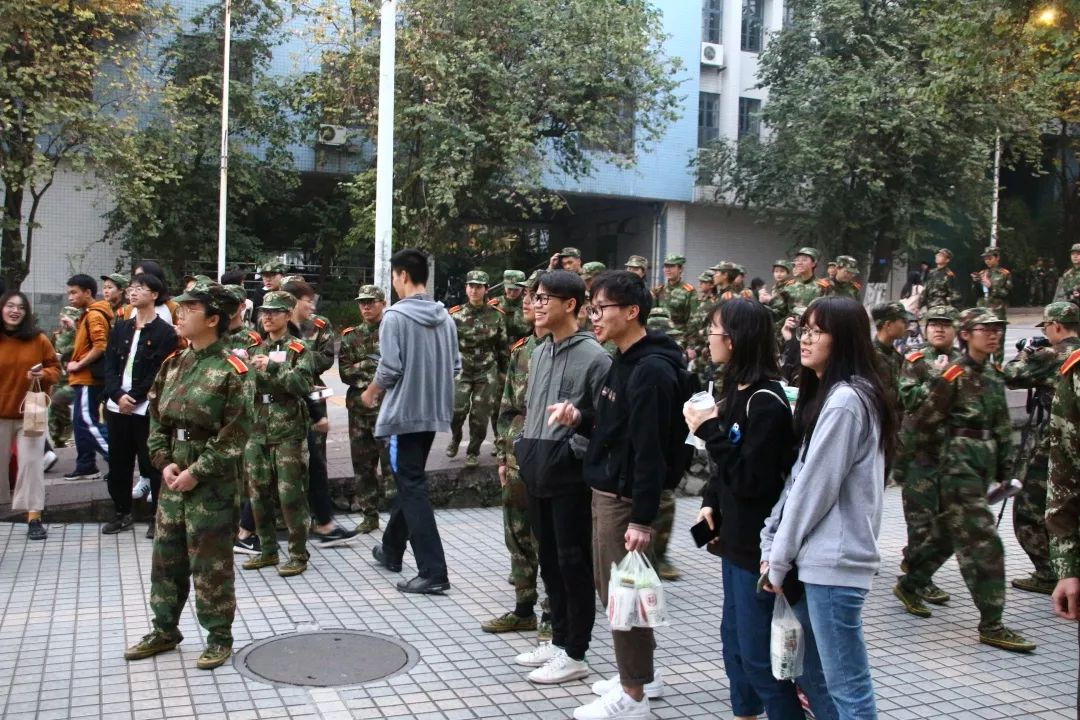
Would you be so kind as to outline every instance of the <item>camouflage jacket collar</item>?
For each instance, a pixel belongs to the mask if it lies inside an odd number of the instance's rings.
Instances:
[[[217,355],[224,353],[225,349],[224,339],[219,339],[199,351],[193,347],[191,349],[195,356],[200,359]]]

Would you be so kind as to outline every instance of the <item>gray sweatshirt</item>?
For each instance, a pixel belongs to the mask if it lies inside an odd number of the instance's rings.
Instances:
[[[871,415],[871,406],[852,384],[840,383],[832,389],[823,407],[808,447],[804,444],[779,499],[761,533],[761,560],[769,562],[769,582],[778,588],[794,564],[798,567],[799,580],[813,584],[854,587],[868,590],[880,563],[878,544],[882,512],[885,467],[877,418]]]
[[[444,306],[427,295],[414,295],[399,301],[386,310],[379,328],[381,357],[373,381],[385,391],[374,433],[378,438],[421,432],[444,432],[449,430],[453,412],[454,379],[461,369],[456,327]]]

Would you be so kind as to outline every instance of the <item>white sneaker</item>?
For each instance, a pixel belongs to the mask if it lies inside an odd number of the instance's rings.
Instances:
[[[150,482],[148,478],[140,476],[138,481],[132,491],[132,499],[139,499],[149,495],[150,491]]]
[[[589,673],[588,664],[584,661],[578,661],[569,657],[563,649],[558,649],[557,654],[553,657],[542,667],[535,670],[528,674],[527,679],[531,682],[538,684],[557,684],[586,677]]]
[[[554,657],[560,650],[550,642],[542,642],[534,649],[516,656],[514,662],[519,665],[537,668],[541,667]]]
[[[58,460],[58,456],[52,450],[48,450],[43,457],[43,469],[45,473],[50,472],[56,464]]]
[[[622,685],[619,675],[616,675],[611,678],[598,681],[592,685],[592,692],[596,695],[603,696],[615,689],[621,689]],[[645,685],[644,688],[646,695],[649,699],[658,699],[662,697],[664,693],[665,687],[660,671],[658,670],[654,672],[654,681]]]
[[[573,717],[577,720],[640,719],[646,719],[651,717],[648,696],[644,697],[640,702],[634,700],[619,687],[593,701],[574,710]]]

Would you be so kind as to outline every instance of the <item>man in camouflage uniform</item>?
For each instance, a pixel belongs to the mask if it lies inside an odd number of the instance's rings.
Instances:
[[[670,318],[668,310],[662,307],[654,307],[650,311],[646,324],[646,330],[660,332],[670,337],[682,348],[684,348],[684,339],[683,332],[674,325]]]
[[[1038,257],[1034,263],[1027,269],[1028,297],[1028,305],[1033,306],[1041,306],[1047,304],[1048,301],[1044,300],[1042,295],[1045,284],[1047,273],[1046,262],[1044,257]]]
[[[693,286],[683,282],[682,275],[685,257],[672,254],[665,258],[663,268],[665,283],[653,288],[654,308],[662,308],[667,311],[671,322],[680,333],[685,334],[689,322],[695,308],[696,300]]]
[[[243,563],[243,569],[252,570],[279,564],[273,495],[275,486],[281,512],[289,534],[289,561],[279,567],[277,572],[283,577],[295,576],[305,571],[309,557],[307,541],[310,516],[306,485],[306,444],[309,421],[308,409],[305,400],[314,387],[314,357],[303,341],[289,334],[288,323],[296,303],[295,296],[283,291],[273,291],[266,294],[260,307],[260,318],[267,336],[261,344],[249,350],[249,362],[255,374],[254,423],[244,457],[245,473],[262,552]]]
[[[767,300],[763,299],[762,302],[768,305],[773,314],[775,323],[781,324],[792,313],[795,307],[808,307],[813,300],[823,295],[829,289],[829,281],[825,279],[817,279],[814,274],[820,253],[816,248],[802,247],[796,253],[794,263],[795,273],[790,282]]]
[[[224,294],[220,285],[210,284],[176,298],[190,316],[179,318],[180,332],[192,345],[173,354],[164,363],[148,395],[151,427],[148,445],[152,463],[164,473],[158,505],[152,557],[150,603],[153,614],[153,631],[125,651],[125,660],[143,659],[175,648],[183,639],[177,626],[194,580],[197,619],[208,632],[206,648],[197,661],[197,668],[209,669],[222,665],[231,653],[235,602],[233,556],[231,546],[239,486],[236,472],[250,429],[251,401],[245,376],[249,371],[244,362],[229,353],[217,330],[225,325]]]
[[[481,444],[486,436],[488,422],[495,406],[499,374],[505,372],[508,353],[502,309],[486,303],[485,298],[489,280],[488,274],[480,269],[467,272],[466,283],[467,303],[450,309],[450,314],[456,325],[462,371],[455,384],[455,407],[451,425],[452,437],[445,454],[452,458],[457,455],[462,438],[462,429],[468,416],[470,437],[466,453],[465,467],[477,467]]]
[[[1080,243],[1072,245],[1070,252],[1071,267],[1063,273],[1058,280],[1053,299],[1055,302],[1060,301],[1080,302],[1080,266]]]
[[[370,409],[360,401],[361,394],[373,381],[380,357],[379,328],[385,306],[385,295],[380,287],[373,285],[363,285],[357,296],[363,323],[343,331],[339,354],[339,372],[341,380],[349,386],[346,395],[351,456],[355,482],[353,490],[355,509],[362,513],[364,519],[357,528],[359,532],[368,533],[379,528],[379,516],[380,502],[385,493],[384,485],[390,484],[391,474],[387,444],[378,441],[373,434],[379,411],[379,401]],[[377,472],[380,462],[382,470],[381,481]]]
[[[971,277],[978,298],[976,306],[989,309],[998,315],[1003,321],[1007,321],[1007,312],[1008,296],[1012,288],[1012,277],[1009,270],[1000,267],[1000,250],[995,247],[986,247],[982,256],[986,266],[985,270],[973,272]]]
[[[67,375],[65,370],[53,391],[47,414],[49,433],[53,446],[57,448],[66,447],[72,440],[71,406],[74,399],[74,391],[67,382]],[[60,312],[60,326],[54,334],[53,341],[54,348],[60,357],[61,367],[65,369],[73,354],[76,326],[82,314],[81,310],[72,306],[66,306]]]
[[[503,276],[503,296],[489,299],[488,304],[500,308],[503,313],[508,348],[532,333],[532,324],[526,321],[523,314],[523,303],[522,299],[526,277],[523,272],[516,270],[505,270]],[[490,420],[493,434],[498,437],[497,425],[502,392],[496,392]],[[504,386],[506,378],[504,373],[500,373],[497,383],[498,389]],[[497,451],[493,450],[492,454],[496,455]]]
[[[1010,480],[1011,424],[1002,376],[989,360],[1004,338],[1005,322],[985,308],[973,308],[962,313],[960,338],[965,357],[945,369],[931,384],[925,403],[912,414],[915,430],[931,434],[943,426],[946,438],[938,474],[940,485],[940,511],[935,520],[935,533],[943,542],[939,548],[930,543],[908,548],[908,572],[900,577],[893,591],[908,612],[919,617],[931,616],[917,591],[928,586],[934,573],[947,558],[946,549],[956,552],[961,573],[980,612],[979,642],[1010,651],[1031,652],[1036,646],[1002,624],[1005,600],[1004,551],[986,496],[989,485]]]
[[[948,367],[958,362],[963,355],[954,345],[957,332],[958,314],[953,307],[937,306],[928,309],[925,315],[927,345],[908,354],[901,370],[898,383],[900,400],[904,412],[897,455],[893,469],[893,477],[902,487],[902,500],[908,539],[901,570],[907,571],[906,556],[913,550],[920,557],[949,557],[952,547],[942,540],[935,518],[941,513],[939,480],[937,474],[941,459],[941,451],[947,439],[944,426],[937,426],[928,431],[916,429],[913,415],[926,401],[934,381]],[[951,598],[931,581],[914,591],[923,601],[942,605]]]
[[[928,307],[955,306],[959,303],[960,295],[955,286],[956,282],[955,273],[948,267],[954,255],[948,248],[940,248],[935,255],[935,267],[928,272],[919,304],[919,308]]]
[[[894,408],[898,409],[898,379],[904,359],[896,349],[894,343],[906,335],[908,322],[916,319],[900,302],[878,304],[871,312],[876,331],[873,343],[878,363],[878,370]]]
[[[1074,621],[1080,619],[1080,351],[1074,351],[1063,364],[1059,372],[1052,406],[1049,432],[1050,452],[1046,522],[1050,546],[1051,564],[1058,581],[1053,594],[1053,605],[1055,613],[1062,618]]]
[[[551,257],[548,270],[561,269],[581,274],[582,264],[580,249],[573,247],[565,247]]]
[[[707,386],[709,369],[711,362],[708,346],[706,319],[718,300],[715,291],[713,271],[705,271],[699,277],[699,290],[695,302],[695,306],[684,335],[684,347],[691,365],[690,371],[697,376],[702,387]]]
[[[1025,484],[1012,505],[1014,532],[1019,543],[1031,560],[1035,570],[1030,577],[1014,579],[1011,584],[1018,589],[1048,594],[1053,591],[1056,580],[1050,564],[1048,536],[1045,523],[1049,437],[1043,432],[1027,463],[1025,475],[1019,478]],[[1025,388],[1037,390],[1036,398],[1051,398],[1062,366],[1072,353],[1080,348],[1077,331],[1080,326],[1080,307],[1068,302],[1059,302],[1045,306],[1042,320],[1039,324],[1048,339],[1050,346],[1030,342],[1002,369],[1007,385],[1012,388]]]
[[[722,278],[723,290],[718,292],[718,303],[722,304],[735,298],[750,299],[754,298],[753,292],[744,286],[745,270],[741,265],[729,262],[723,262],[718,265],[719,270],[717,274]]]
[[[830,282],[835,280],[837,275],[838,267],[838,262],[834,260],[827,263],[826,272],[826,277]]]
[[[772,266],[772,273],[774,280],[774,285],[767,295],[774,296],[784,287],[791,282],[792,276],[794,272],[794,266],[791,260],[785,259],[777,259]],[[759,298],[762,303],[768,303],[764,293]]]
[[[648,272],[648,261],[644,256],[636,255],[631,255],[626,262],[624,266],[626,270],[635,274],[644,280],[647,276]]]
[[[836,274],[830,281],[830,286],[827,294],[835,296],[843,296],[859,301],[862,289],[862,285],[855,279],[858,275],[858,261],[854,257],[847,255],[841,255],[836,258]]]
[[[593,281],[597,275],[606,270],[604,263],[594,261],[586,263],[582,266],[581,276],[586,286],[586,298],[585,302],[580,309],[578,315],[578,320],[579,328],[583,330],[592,330],[592,322],[588,315],[588,310],[591,297],[591,288]]]

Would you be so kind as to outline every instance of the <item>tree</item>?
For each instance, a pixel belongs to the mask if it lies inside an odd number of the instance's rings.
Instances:
[[[100,156],[107,169],[103,176],[113,191],[116,206],[107,214],[110,236],[119,237],[130,255],[155,258],[175,274],[203,259],[207,269],[216,255],[218,213],[221,91],[223,75],[223,49],[222,4],[215,4],[192,19],[190,31],[173,35],[163,49],[154,106],[139,132],[128,135]],[[272,0],[232,0],[233,35],[230,71],[230,149],[228,163],[227,229],[229,261],[256,259],[264,248],[258,227],[288,213],[298,178],[290,146],[296,138],[297,124],[292,112],[296,90],[290,78],[271,74],[269,67],[273,48],[282,41],[283,10]]]
[[[676,118],[677,61],[662,56],[661,17],[645,0],[401,0],[397,42],[395,126],[395,234],[410,243],[446,252],[469,245],[469,223],[536,218],[564,204],[557,193],[545,188],[544,173],[556,169],[576,178],[592,172],[598,149],[604,160],[627,166]],[[307,77],[311,116],[317,121],[347,125],[360,137],[377,137],[378,27],[379,0],[353,0],[343,13],[337,0],[316,0],[306,4],[314,44],[323,49],[323,71]],[[353,241],[373,236],[375,169],[362,171],[348,186],[354,217]]]
[[[0,182],[3,186],[4,206],[1,222],[0,273],[9,287],[18,288],[30,271],[38,207],[62,166],[77,171],[85,167],[95,146],[105,145],[132,129],[134,112],[142,98],[140,77],[143,43],[163,12],[139,0],[6,0],[0,4],[0,36],[4,47],[0,59]]]
[[[782,214],[800,241],[816,243],[833,251],[890,260],[901,250],[932,246],[943,227],[970,238],[987,236],[991,188],[989,169],[996,137],[1002,137],[1008,159],[1038,157],[1041,125],[1049,115],[1045,84],[1040,80],[1028,38],[1028,10],[978,0],[804,0],[793,5],[793,22],[775,37],[760,58],[759,79],[770,95],[761,117],[768,131],[761,140],[736,143],[722,141],[702,151],[696,160],[702,180],[716,186],[718,199],[742,204],[768,215]],[[870,280],[880,280],[888,265],[875,262]]]

